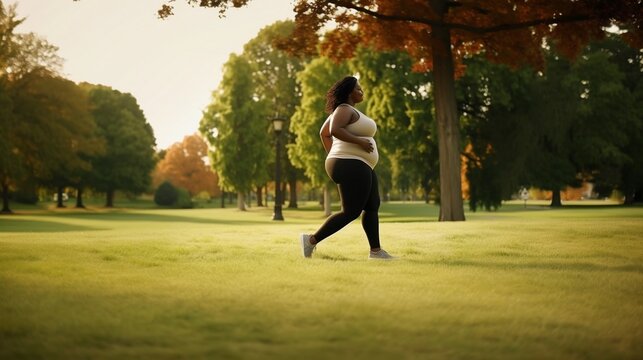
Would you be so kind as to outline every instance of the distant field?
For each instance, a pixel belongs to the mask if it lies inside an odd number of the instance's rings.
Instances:
[[[643,349],[643,207],[608,206],[605,202],[575,204],[555,211],[538,203],[509,202],[498,211],[467,213],[467,222],[437,223],[437,207],[420,203],[387,203],[381,209],[382,246],[400,259],[391,263],[367,261],[368,246],[358,221],[322,243],[312,259],[302,259],[297,241],[299,232],[313,232],[325,218],[313,202],[300,210],[284,210],[285,222],[270,221],[272,209],[254,207],[243,213],[233,208],[180,210],[153,209],[147,201],[126,209],[50,210],[46,207],[16,207],[17,215],[0,216],[0,359],[39,358],[53,359],[86,358],[329,359],[503,359],[640,359]]]

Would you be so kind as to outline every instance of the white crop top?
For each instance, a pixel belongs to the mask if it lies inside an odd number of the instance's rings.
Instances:
[[[378,129],[375,121],[353,107],[352,107],[359,115],[358,120],[347,125],[345,129],[355,136],[366,138],[373,144],[373,151],[368,153],[359,145],[341,140],[333,136],[332,139],[332,146],[326,158],[356,159],[364,162],[372,168],[376,167],[379,157],[376,143],[373,137]],[[331,123],[335,112],[329,116]]]

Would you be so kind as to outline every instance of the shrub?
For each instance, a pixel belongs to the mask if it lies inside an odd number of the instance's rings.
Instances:
[[[22,186],[10,194],[10,198],[14,201],[19,203],[32,205],[36,204],[39,200],[38,192],[38,188],[32,184],[24,184]]]
[[[179,198],[179,192],[177,188],[172,185],[169,181],[165,181],[160,184],[156,191],[154,195],[154,201],[157,205],[164,206],[171,206],[175,204]]]
[[[11,196],[14,201],[19,203],[33,205],[37,203],[39,199],[38,200],[38,195],[36,192],[30,191],[25,191],[19,190],[14,193]]]
[[[184,209],[191,208],[195,207],[194,206],[191,197],[187,189],[182,188],[178,188],[177,191],[178,191],[178,195],[177,200],[175,204],[176,207]]]
[[[211,195],[206,191],[201,191],[201,192],[197,194],[194,198],[196,200],[200,202],[205,202],[210,203],[212,198],[211,199]]]

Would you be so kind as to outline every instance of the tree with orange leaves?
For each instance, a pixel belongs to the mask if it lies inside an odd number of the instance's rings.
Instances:
[[[554,44],[562,54],[574,57],[589,40],[603,36],[604,28],[614,25],[625,31],[624,36],[629,43],[640,48],[643,43],[641,25],[643,12],[640,0],[491,0],[482,2],[471,0],[298,0],[295,5],[297,27],[294,34],[284,45],[299,53],[313,53],[317,51],[319,39],[318,31],[326,24],[332,21],[337,25],[325,38],[320,47],[323,53],[339,59],[353,56],[358,44],[368,44],[378,49],[395,49],[407,51],[415,60],[415,69],[419,71],[433,70],[434,103],[439,135],[441,221],[453,221],[464,220],[460,173],[460,128],[454,88],[455,77],[462,72],[462,59],[472,54],[481,53],[490,60],[514,66],[526,64],[542,68],[543,61],[541,50],[543,44]],[[250,0],[185,0],[190,4],[219,9],[223,15],[228,7],[243,7]],[[171,0],[158,11],[161,17],[172,15]]]
[[[165,156],[158,164],[154,174],[154,184],[157,186],[164,181],[168,180],[175,186],[186,189],[193,196],[205,191],[212,196],[217,196],[221,193],[218,187],[218,179],[216,175],[204,160],[208,156],[206,143],[199,135],[196,134],[184,137],[183,141],[173,144],[167,151]]]

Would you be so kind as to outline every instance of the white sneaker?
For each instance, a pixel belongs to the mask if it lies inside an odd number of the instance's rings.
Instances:
[[[311,257],[316,245],[311,244],[310,241],[311,235],[305,234],[301,234],[300,237],[300,241],[302,249],[302,253],[305,258],[309,258]]]
[[[394,260],[397,258],[387,253],[384,249],[380,249],[380,250],[376,252],[370,251],[368,259],[371,260]]]

